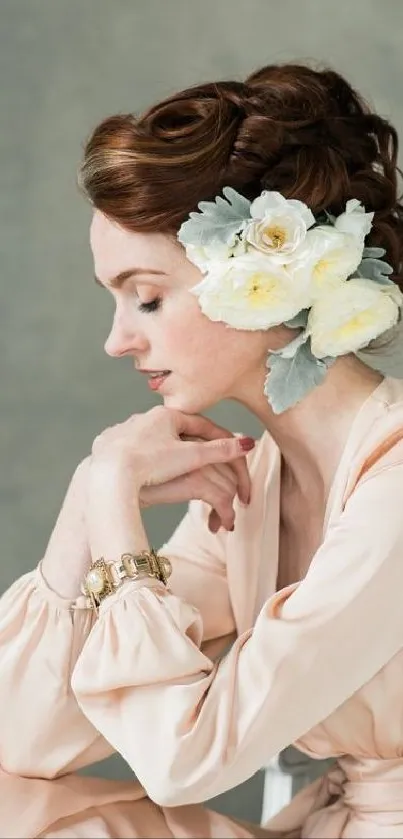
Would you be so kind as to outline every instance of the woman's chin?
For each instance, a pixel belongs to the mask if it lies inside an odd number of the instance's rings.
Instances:
[[[165,407],[180,411],[189,414],[200,414],[212,406],[194,395],[192,397],[177,393],[175,394],[168,394],[163,397],[163,403]]]

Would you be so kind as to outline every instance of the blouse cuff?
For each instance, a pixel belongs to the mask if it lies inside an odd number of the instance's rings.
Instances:
[[[87,598],[84,594],[80,595],[76,598],[68,598],[64,597],[55,591],[49,584],[43,572],[43,560],[41,560],[33,573],[32,581],[35,588],[37,589],[47,602],[64,610],[70,611],[79,609],[92,610]],[[135,580],[130,580],[126,581],[112,594],[107,596],[101,603],[99,609],[99,615],[105,613],[124,597],[126,597],[129,592],[139,588],[145,587],[162,592],[166,591],[166,588],[162,582],[151,577],[145,577]]]
[[[169,590],[161,581],[150,576],[146,576],[133,580],[125,580],[121,586],[112,594],[104,598],[100,604],[99,609],[99,616],[104,615],[118,603],[135,591],[142,588],[146,588],[155,590],[155,593],[163,594]]]
[[[43,572],[43,558],[33,572],[33,582],[36,588],[48,603],[52,604],[60,609],[70,611],[78,609],[88,610],[90,608],[88,604],[86,596],[84,594],[80,595],[76,598],[68,598],[64,597],[51,588]]]

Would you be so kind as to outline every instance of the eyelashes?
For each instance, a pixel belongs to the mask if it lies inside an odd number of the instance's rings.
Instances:
[[[150,313],[158,311],[161,307],[162,301],[161,297],[158,297],[153,300],[149,302],[145,303],[138,303],[138,311],[146,313]]]

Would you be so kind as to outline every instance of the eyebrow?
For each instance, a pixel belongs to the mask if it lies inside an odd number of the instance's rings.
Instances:
[[[156,269],[135,267],[137,268],[131,268],[121,272],[107,282],[106,284],[102,283],[98,277],[94,275],[95,282],[103,288],[107,288],[120,289],[127,280],[134,276],[143,275],[148,275],[167,276],[166,272]]]

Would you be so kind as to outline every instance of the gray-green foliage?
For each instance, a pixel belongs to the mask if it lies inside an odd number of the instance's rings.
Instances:
[[[389,275],[393,273],[393,269],[389,264],[380,258],[385,255],[385,250],[381,248],[364,248],[362,260],[353,277],[359,277],[371,280],[383,286],[394,285],[393,281],[389,279]]]
[[[308,320],[309,309],[302,309],[295,317],[285,323],[285,327],[286,326],[293,329],[300,328],[306,328]]]
[[[265,381],[264,391],[273,409],[274,413],[279,414],[291,407],[305,397],[309,392],[322,383],[328,368],[335,360],[331,358],[317,359],[311,352],[310,339],[303,333],[290,343],[296,348],[292,358],[290,352],[291,345],[279,351],[271,352],[268,360],[269,372]]]
[[[250,208],[251,202],[230,187],[223,187],[224,198],[218,195],[214,201],[201,201],[198,205],[200,212],[191,212],[188,220],[183,223],[178,234],[179,241],[184,245],[188,244],[200,247],[205,247],[216,244],[224,244],[233,245],[237,234],[243,229],[250,216]]]

